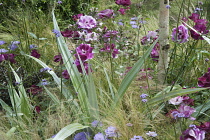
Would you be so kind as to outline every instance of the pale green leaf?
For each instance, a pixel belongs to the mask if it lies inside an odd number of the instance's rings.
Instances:
[[[38,38],[34,33],[28,32],[28,34],[32,37],[36,39],[38,39]]]
[[[78,130],[80,130],[88,127],[89,126],[84,126],[78,123],[73,123],[75,124],[71,124],[61,129],[56,135],[53,139],[54,140],[63,140],[74,133]]]
[[[167,101],[170,99],[175,97],[184,95],[194,93],[202,90],[206,90],[206,88],[191,88],[189,89],[185,89],[173,90],[169,92],[164,93],[158,96],[154,97],[150,99],[149,100],[147,103],[149,105],[156,104]]]

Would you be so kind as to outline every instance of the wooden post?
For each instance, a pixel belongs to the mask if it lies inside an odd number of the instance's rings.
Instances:
[[[159,84],[164,84],[164,83],[166,79],[166,73],[168,66],[168,59],[169,41],[169,8],[166,8],[167,5],[169,5],[169,0],[160,0],[159,18],[159,45],[160,43],[159,59],[157,68],[158,70],[158,78]]]

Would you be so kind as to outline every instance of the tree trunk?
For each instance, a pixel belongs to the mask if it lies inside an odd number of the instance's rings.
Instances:
[[[160,47],[159,54],[158,69],[158,78],[159,84],[164,84],[164,83],[166,79],[166,73],[168,66],[168,59],[169,41],[169,8],[166,8],[167,5],[169,5],[169,0],[160,0],[159,18],[159,41]]]

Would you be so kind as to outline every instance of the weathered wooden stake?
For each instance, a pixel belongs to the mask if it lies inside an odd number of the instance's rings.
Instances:
[[[169,4],[169,0],[160,0],[159,18],[159,45],[160,43],[159,59],[157,68],[158,70],[158,78],[159,84],[164,84],[166,77],[166,71],[168,67],[168,59],[169,41],[169,8],[167,8]]]

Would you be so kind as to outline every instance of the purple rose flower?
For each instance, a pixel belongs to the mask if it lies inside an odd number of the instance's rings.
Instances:
[[[188,128],[188,129],[184,131],[180,137],[180,140],[204,140],[205,138],[205,131],[201,130],[195,126],[195,127]]]
[[[179,25],[181,26],[178,26],[178,28],[174,28],[171,37],[172,35],[172,40],[179,43],[183,43],[188,41],[189,36],[188,32],[188,28],[183,25]]]
[[[64,70],[62,73],[63,78],[66,79],[70,79],[70,76],[67,70]]]
[[[210,87],[210,68],[208,68],[208,72],[206,73],[202,76],[198,78],[198,86],[201,87]]]
[[[105,9],[107,10],[100,11],[97,15],[98,17],[102,19],[103,18],[111,18],[113,16],[114,12],[114,10],[110,9]]]
[[[92,59],[94,56],[92,52],[93,48],[89,46],[91,45],[89,44],[80,44],[80,46],[76,48],[76,52],[77,52],[75,55],[75,56],[78,60],[80,56],[80,59],[83,61],[89,60],[87,59]],[[79,54],[79,57],[78,56]]]
[[[32,56],[39,59],[41,55],[40,55],[36,49],[33,49],[31,53],[31,57]]]
[[[127,6],[131,5],[131,1],[129,0],[116,0],[115,3],[119,5],[126,6]]]
[[[103,134],[102,133],[98,133],[94,136],[94,140],[105,140],[105,138]]]
[[[96,19],[91,16],[84,15],[86,16],[81,16],[79,20],[77,22],[79,28],[90,29],[94,28],[95,26],[96,28],[97,22],[98,21],[94,20]]]

